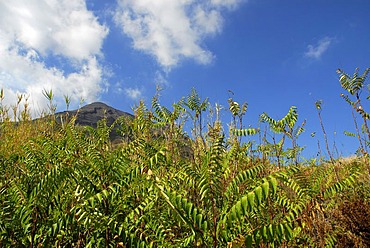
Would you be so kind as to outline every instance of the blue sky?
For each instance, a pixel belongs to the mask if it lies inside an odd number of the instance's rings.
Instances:
[[[0,0],[0,87],[5,90],[5,104],[15,103],[17,95],[24,94],[33,108],[39,112],[46,107],[47,102],[42,95],[42,89],[53,89],[58,110],[64,110],[63,95],[69,95],[72,100],[71,108],[77,108],[82,97],[87,102],[102,101],[116,108],[130,112],[132,107],[142,98],[149,104],[158,84],[164,89],[161,93],[161,104],[168,106],[188,94],[194,86],[202,97],[209,97],[212,104],[217,102],[227,108],[227,100],[230,96],[229,89],[234,93],[233,98],[241,102],[248,101],[249,107],[244,120],[245,125],[257,126],[259,115],[264,112],[277,119],[283,117],[292,105],[297,106],[300,122],[307,119],[306,130],[299,143],[307,146],[311,154],[315,153],[318,139],[323,138],[314,104],[315,100],[323,100],[322,115],[331,146],[335,140],[338,151],[346,155],[355,151],[358,145],[356,140],[343,135],[343,130],[354,131],[351,110],[339,96],[342,92],[335,69],[341,68],[351,75],[358,66],[361,72],[369,66],[370,49],[369,14],[370,4],[369,0],[324,0],[288,0],[282,1],[256,0],[77,0]],[[226,122],[232,119],[226,111],[221,114]],[[314,139],[309,135],[313,132],[318,133]]]

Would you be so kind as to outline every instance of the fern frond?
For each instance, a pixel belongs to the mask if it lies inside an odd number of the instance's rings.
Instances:
[[[233,205],[227,215],[228,223],[231,227],[236,221],[240,221],[246,215],[262,204],[268,198],[270,194],[273,195],[276,193],[277,184],[277,180],[273,176],[268,178],[264,178],[262,184],[242,197],[242,198]]]
[[[175,191],[167,190],[162,186],[158,185],[157,186],[160,190],[161,195],[163,196],[165,200],[172,210],[174,210],[183,222],[189,227],[190,227],[194,235],[197,233],[202,236],[207,230],[209,225],[206,218],[204,217],[203,210],[197,208],[194,204],[184,197],[178,194]]]
[[[239,193],[239,185],[246,183],[249,180],[254,180],[260,172],[264,170],[266,166],[262,163],[260,163],[255,166],[251,168],[241,172],[231,181],[229,185],[225,191],[225,194],[228,198],[233,195],[238,195]]]
[[[356,68],[355,72],[354,72],[353,76],[350,76],[338,68],[337,72],[339,75],[339,80],[343,89],[347,90],[351,95],[355,95],[356,94],[362,89],[364,85],[364,81],[366,80],[367,76],[370,71],[370,68],[367,68],[361,76],[358,75],[359,68]]]
[[[239,136],[247,136],[256,135],[259,131],[259,129],[255,128],[249,128],[245,129],[233,129],[232,132],[234,135]]]
[[[328,198],[332,197],[340,192],[347,189],[353,185],[356,181],[356,180],[359,176],[358,172],[356,173],[354,173],[341,181],[337,182],[326,189],[323,193],[324,198],[328,199]]]

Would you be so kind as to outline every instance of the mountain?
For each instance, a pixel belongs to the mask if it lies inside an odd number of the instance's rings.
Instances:
[[[60,117],[64,117],[67,115],[71,117],[77,115],[76,118],[75,125],[84,126],[90,126],[96,129],[98,121],[103,119],[105,117],[107,121],[108,126],[112,125],[116,119],[123,116],[129,118],[135,118],[132,114],[118,110],[105,104],[101,102],[95,102],[84,106],[77,110],[60,112],[56,113],[56,119],[58,123],[62,122]],[[110,135],[110,137],[112,142],[115,143],[120,142],[121,138],[114,129]]]
[[[57,117],[61,115],[64,116],[68,113],[69,116],[73,116],[77,114],[77,117],[75,123],[76,125],[85,126],[90,126],[96,128],[97,126],[97,122],[105,117],[106,117],[107,121],[107,125],[111,125],[118,117],[125,116],[129,118],[135,118],[132,114],[118,110],[105,104],[101,102],[95,102],[90,104],[89,104],[82,107],[78,110],[71,111],[67,111],[56,113]]]

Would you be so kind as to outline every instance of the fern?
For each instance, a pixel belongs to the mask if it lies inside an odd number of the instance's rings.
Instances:
[[[258,129],[254,128],[250,128],[246,129],[233,129],[232,131],[234,135],[239,136],[245,136],[256,135],[259,131]]]
[[[296,141],[305,129],[305,121],[299,126],[297,109],[293,106],[283,118],[277,121],[265,113],[261,114],[261,121],[266,123],[272,132],[243,127],[242,120],[248,105],[228,100],[230,113],[233,119],[230,128],[230,137],[225,137],[222,124],[219,118],[207,126],[202,118],[208,107],[208,99],[202,100],[194,89],[190,95],[173,104],[171,109],[161,106],[158,94],[153,98],[150,111],[142,101],[134,111],[135,119],[121,119],[109,126],[103,119],[95,129],[74,126],[75,116],[63,120],[62,126],[56,123],[49,123],[53,117],[37,122],[37,128],[29,125],[25,113],[17,126],[9,122],[1,123],[0,139],[0,247],[214,247],[336,247],[349,229],[343,218],[343,211],[355,197],[362,199],[363,205],[367,201],[369,190],[366,160],[347,163],[341,160],[319,165],[301,165],[296,158],[301,150]],[[355,74],[342,80],[346,89],[361,92],[360,86],[365,82],[366,75]],[[194,140],[185,135],[186,122],[185,110],[193,122]],[[116,127],[123,138],[121,144],[112,145],[109,138]],[[242,136],[260,134],[261,145],[253,139],[243,142]],[[350,232],[352,236],[360,246],[366,243],[358,233]],[[350,94],[346,99],[358,107],[360,103]],[[290,148],[285,142],[289,139],[293,142]],[[280,167],[275,166],[276,159],[280,159],[279,163]],[[321,103],[317,102],[317,108],[321,111]],[[366,120],[367,116],[358,111]],[[52,98],[49,91],[47,97]]]

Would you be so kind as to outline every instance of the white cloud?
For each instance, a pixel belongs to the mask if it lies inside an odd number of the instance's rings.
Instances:
[[[242,0],[211,0],[211,3],[216,6],[221,6],[229,8],[233,8],[237,6],[241,1]]]
[[[156,71],[155,76],[155,77],[154,81],[155,85],[162,87],[164,86],[168,86],[169,84],[168,80],[167,79],[167,74],[160,71]]]
[[[311,58],[316,59],[320,59],[322,55],[329,47],[332,43],[333,42],[333,38],[327,37],[325,37],[318,41],[318,42],[316,46],[310,45],[307,46],[307,51],[305,52],[305,56]]]
[[[98,54],[102,45],[103,39],[107,35],[108,29],[98,23],[97,19],[92,12],[88,11],[84,0],[14,0],[10,1],[0,1],[0,23],[2,32],[6,35],[8,42],[15,42],[20,43],[27,49],[32,48],[45,55],[49,52],[55,55],[60,55],[79,60],[86,59],[92,54]]]
[[[226,9],[230,9],[236,7],[240,1],[236,0],[229,0],[225,1],[215,0],[204,0],[200,1],[190,0],[118,0],[118,7],[115,14],[115,18],[116,24],[120,26],[123,32],[133,40],[133,47],[138,50],[142,51],[155,57],[159,64],[166,69],[170,69],[175,66],[183,59],[193,59],[201,64],[207,64],[211,62],[214,55],[203,46],[203,41],[205,37],[215,35],[221,31],[223,21],[221,13]]]
[[[133,88],[129,87],[124,89],[126,96],[133,100],[137,100],[142,97],[142,91],[140,89],[136,88]]]
[[[52,89],[55,95],[57,103],[62,103],[63,95],[69,95],[77,106],[80,98],[84,98],[87,102],[96,100],[103,89],[104,70],[97,60],[101,55],[101,47],[108,32],[108,28],[100,24],[91,11],[87,10],[85,0],[12,0],[12,1],[0,1],[0,88],[4,88],[6,103],[13,104],[17,94],[25,94],[29,96],[29,100],[36,108],[45,109],[46,102],[42,94],[43,89]],[[62,60],[71,67],[67,72],[65,68],[50,66],[47,61],[56,59]]]

